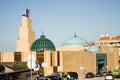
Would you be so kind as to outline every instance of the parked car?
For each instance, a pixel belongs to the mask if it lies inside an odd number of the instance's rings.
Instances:
[[[43,76],[41,77],[32,79],[35,80],[51,80],[49,78]]]
[[[37,80],[49,80],[51,79],[44,77],[46,78],[40,78]]]
[[[78,73],[76,72],[67,72],[67,80],[71,80],[78,79]]]
[[[52,75],[56,75],[62,78],[62,77],[64,74],[64,72],[54,72],[56,73],[52,73]]]
[[[102,73],[98,72],[96,73],[96,77],[102,77],[104,75]]]
[[[112,74],[106,74],[105,79],[106,80],[114,80],[114,78]]]
[[[110,72],[108,72],[102,72],[102,75],[104,76],[108,75],[106,74]]]
[[[87,72],[89,73],[86,73],[85,77],[88,78],[92,78],[96,76],[91,72]]]
[[[62,80],[62,77],[59,75],[61,74],[56,73],[52,74],[47,76],[45,76],[51,80]]]

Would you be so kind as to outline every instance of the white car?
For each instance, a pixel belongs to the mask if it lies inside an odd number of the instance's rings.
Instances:
[[[113,78],[112,74],[108,74],[105,76],[105,80],[114,80],[114,76]]]

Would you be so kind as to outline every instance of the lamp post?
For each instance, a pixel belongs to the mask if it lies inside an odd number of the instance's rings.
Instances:
[[[108,73],[108,65],[106,65],[106,70]]]
[[[46,62],[42,62],[42,67],[45,69],[46,66],[47,68],[47,63]],[[44,71],[44,80],[45,80],[45,70]]]
[[[80,80],[82,80],[82,70],[85,68],[81,66],[80,69],[80,73],[81,77],[80,75]]]
[[[28,58],[27,67],[28,65],[28,67],[31,71],[31,80],[32,80],[32,69],[34,69],[36,64],[35,62],[35,58],[33,54],[31,53],[29,53]]]

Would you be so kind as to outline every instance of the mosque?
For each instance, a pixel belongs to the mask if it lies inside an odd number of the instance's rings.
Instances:
[[[40,37],[39,38],[35,40],[35,33],[32,29],[32,22],[30,18],[30,12],[28,9],[24,9],[23,11],[22,9],[22,16],[21,14],[22,20],[22,22],[20,26],[19,27],[19,35],[16,41],[16,52],[0,52],[0,60],[1,64],[3,62],[27,62],[29,53],[32,52],[30,53],[34,54],[35,60],[40,66],[39,72],[47,74],[50,74],[54,72],[64,72],[73,71],[78,73],[80,77],[81,75],[83,76],[88,72],[94,72],[92,73],[100,72],[104,72],[112,70],[120,67],[120,63],[118,62],[120,57],[120,36],[118,35],[113,37],[108,35],[103,35],[98,38],[95,42],[89,42],[83,38],[82,38],[75,34],[76,35],[72,36],[64,41],[61,45],[60,47],[56,48],[53,42],[49,39],[42,33]],[[42,64],[44,61],[46,64],[46,65],[43,69]]]

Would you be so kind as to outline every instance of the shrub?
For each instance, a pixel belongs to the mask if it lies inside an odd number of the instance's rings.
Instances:
[[[120,75],[120,69],[115,69],[112,71],[112,75],[116,77],[119,77]]]
[[[22,64],[14,64],[13,67],[14,70],[19,70],[28,69],[26,64],[24,63],[20,63]]]
[[[5,69],[6,68],[2,65],[0,65],[0,72],[4,71]]]

